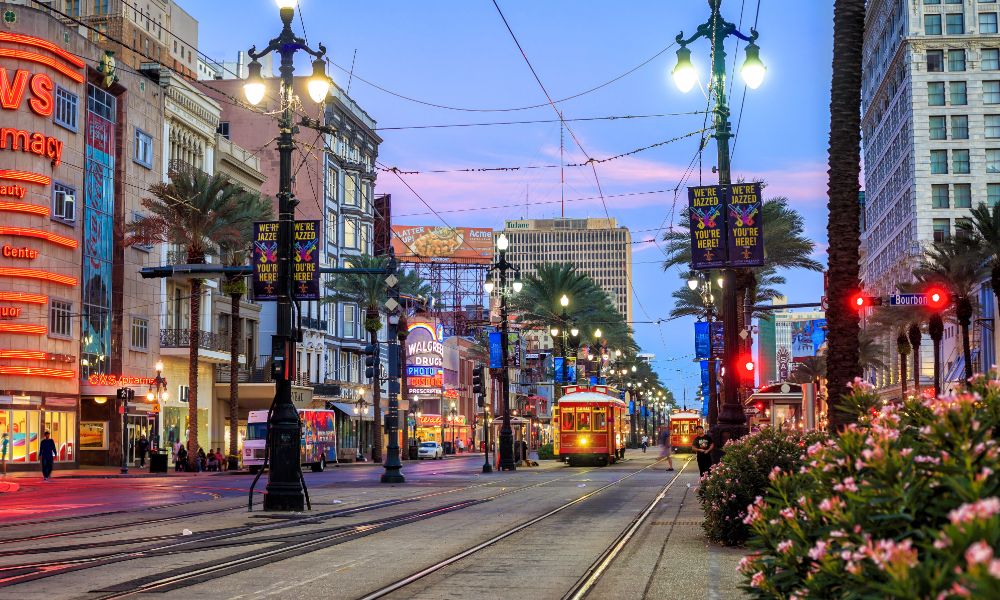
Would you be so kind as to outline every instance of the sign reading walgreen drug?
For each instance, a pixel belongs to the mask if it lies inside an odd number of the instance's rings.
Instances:
[[[764,262],[761,183],[741,183],[728,186],[701,186],[689,188],[689,209],[692,258],[692,268],[698,270],[731,267],[735,268],[761,266]]]

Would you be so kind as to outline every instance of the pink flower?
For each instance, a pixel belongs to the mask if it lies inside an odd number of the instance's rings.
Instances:
[[[779,514],[786,519],[790,520],[795,519],[797,512],[794,508],[786,507],[781,510]]]
[[[873,543],[869,541],[865,548],[867,553],[878,566],[883,569],[891,565],[901,564],[910,567],[914,566],[917,562],[917,550],[912,547],[912,540],[905,540],[898,543],[892,540],[883,539]]]
[[[949,547],[952,542],[948,536],[942,533],[939,538],[934,541],[933,546],[937,549],[944,549]]]
[[[1000,579],[1000,559],[993,559],[990,563],[988,570],[989,573],[993,578]]]
[[[831,512],[840,508],[844,505],[843,501],[837,496],[833,496],[833,497],[822,500],[819,505],[819,509],[824,512]]]
[[[992,560],[993,558],[993,549],[984,541],[979,541],[969,546],[965,553],[965,558],[969,565],[983,564]]]
[[[827,545],[826,541],[822,540],[818,540],[813,548],[809,549],[808,556],[815,561],[820,561],[826,554],[826,549]]]
[[[755,555],[747,555],[740,559],[738,567],[740,571],[745,571],[749,567],[756,557]]]
[[[854,477],[848,477],[841,483],[834,486],[834,490],[840,492],[848,491],[851,492],[857,492],[858,490]]]
[[[776,466],[770,471],[769,475],[769,479],[770,481],[774,481],[782,472],[781,468],[777,466]]]
[[[758,570],[752,577],[750,583],[751,587],[759,588],[763,583],[765,579],[764,573]]]
[[[792,549],[794,545],[791,540],[785,540],[778,544],[777,548],[777,552],[784,554],[789,553]]]
[[[967,503],[960,506],[959,508],[949,512],[949,518],[952,524],[957,524],[969,522],[978,519],[986,519],[998,514],[1000,514],[1000,498],[994,497],[982,499],[974,503]]]

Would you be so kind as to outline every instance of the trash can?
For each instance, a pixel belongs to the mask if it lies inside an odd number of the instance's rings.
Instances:
[[[152,452],[150,456],[149,473],[167,473],[168,465],[167,453],[163,452]]]
[[[411,460],[418,460],[418,447],[415,443],[408,446],[408,458]]]
[[[445,441],[443,445],[443,451],[446,455],[455,453],[454,452],[452,442],[448,441]]]

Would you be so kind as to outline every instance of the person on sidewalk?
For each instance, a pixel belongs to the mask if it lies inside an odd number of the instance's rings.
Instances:
[[[218,466],[217,470],[222,471],[227,470],[227,462],[224,458],[221,452],[221,447],[216,450],[215,456]]]
[[[145,462],[147,453],[149,449],[149,443],[144,434],[140,438],[136,444],[136,455],[140,468],[145,468]]]
[[[187,471],[187,464],[188,454],[186,448],[181,444],[177,451],[175,461],[175,472]]]
[[[674,471],[671,452],[672,450],[670,441],[669,428],[661,428],[658,441],[661,446],[660,457],[666,459],[668,463],[667,471]]]
[[[465,449],[465,443],[463,439],[459,438],[457,442],[458,452],[459,453],[464,453]]]
[[[692,442],[692,449],[696,452],[700,475],[701,476],[708,472],[712,465],[712,456],[711,454],[714,449],[714,443],[710,435],[705,434],[704,427],[697,425],[696,430],[697,435]]]
[[[41,463],[43,478],[44,482],[50,480],[54,464],[54,460],[57,454],[55,442],[50,437],[50,433],[46,430],[43,435],[43,439],[39,447],[39,456]]]
[[[206,456],[205,452],[203,448],[199,447],[196,457],[196,471],[200,473],[206,469]]]
[[[216,458],[216,454],[215,449],[210,449],[207,455],[206,471],[216,471],[218,468],[218,461]]]
[[[7,473],[7,466],[9,443],[8,433],[3,433],[0,439],[0,463],[2,466],[3,474],[6,475]]]
[[[641,439],[641,443],[642,453],[646,453],[649,444],[649,440],[648,436],[644,434]]]

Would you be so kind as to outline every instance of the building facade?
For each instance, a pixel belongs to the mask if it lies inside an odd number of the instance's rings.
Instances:
[[[865,196],[863,200],[861,278],[866,291],[877,296],[895,293],[899,284],[909,282],[927,244],[953,236],[974,205],[1000,203],[1000,41],[997,3],[982,1],[874,0],[868,3],[864,41],[862,115]],[[983,357],[993,354],[993,301],[989,301],[988,312],[977,316],[974,334],[978,370],[984,368]],[[898,354],[889,351],[891,369],[877,375],[880,387],[898,389]],[[943,369],[950,372],[958,360],[958,336],[946,334]],[[920,375],[929,381],[933,367],[929,352],[925,352]],[[894,337],[885,343],[894,348]]]
[[[632,322],[632,270],[631,237],[627,227],[618,226],[615,219],[597,218],[561,218],[557,219],[532,219],[506,221],[503,231],[510,241],[507,259],[521,270],[522,278],[535,273],[536,266],[543,263],[573,263],[580,272],[590,275],[606,293],[627,322]]]
[[[151,404],[142,401],[154,376],[158,350],[157,285],[140,279],[137,270],[152,263],[148,249],[125,246],[123,232],[149,185],[158,181],[157,157],[148,158],[134,136],[137,130],[151,132],[153,143],[158,143],[163,120],[163,99],[157,88],[138,72],[122,68],[112,71],[103,49],[47,13],[20,4],[0,2],[6,20],[0,43],[6,52],[0,63],[12,92],[3,104],[4,124],[0,132],[0,152],[4,156],[0,177],[2,223],[0,237],[0,431],[11,437],[11,464],[28,468],[38,461],[38,445],[45,431],[56,441],[61,465],[116,464],[121,460],[123,423],[127,432],[152,423]],[[137,400],[120,416],[116,390],[125,386],[134,389]]]

